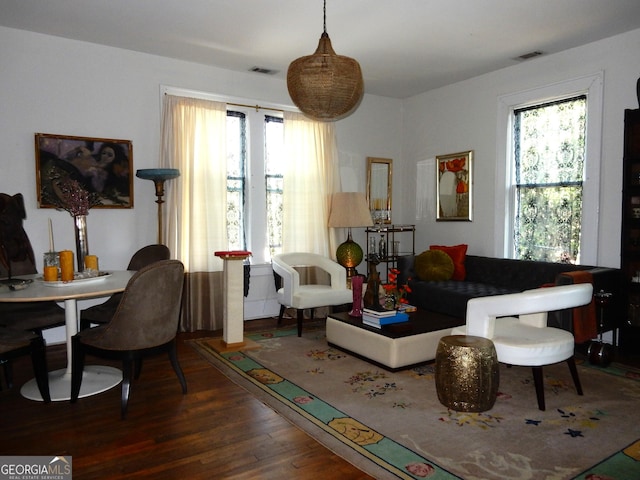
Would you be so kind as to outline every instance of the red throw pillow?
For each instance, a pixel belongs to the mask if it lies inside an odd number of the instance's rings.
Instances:
[[[462,281],[466,278],[465,259],[468,246],[467,244],[459,244],[461,245],[451,246],[431,245],[430,250],[439,250],[448,254],[451,258],[454,264],[454,272],[451,278],[454,280]]]

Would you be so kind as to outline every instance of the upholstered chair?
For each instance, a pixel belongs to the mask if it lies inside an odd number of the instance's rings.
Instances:
[[[0,278],[7,279],[17,276],[37,273],[34,253],[29,239],[23,227],[23,220],[27,217],[22,194],[9,195],[4,193],[0,193]],[[41,335],[43,330],[64,325],[65,321],[64,309],[52,301],[37,302],[0,303],[0,325],[26,331],[34,331]]]
[[[352,291],[347,288],[346,271],[344,267],[324,256],[312,253],[295,252],[275,255],[272,260],[272,266],[275,274],[281,277],[281,287],[277,291],[277,299],[281,306],[279,322],[281,318],[285,308],[289,307],[297,309],[297,322],[298,336],[301,336],[304,313],[304,309],[312,309],[320,307],[348,304],[352,302]],[[315,267],[327,273],[330,278],[330,284],[301,284],[300,274],[296,267]]]
[[[534,289],[519,293],[475,298],[470,300],[467,305],[466,326],[453,328],[452,335],[470,335],[492,339],[495,346],[498,361],[510,365],[532,367],[539,409],[545,410],[543,379],[543,366],[566,361],[569,367],[578,395],[583,394],[574,358],[574,338],[571,332],[547,326],[547,312],[577,307],[589,304],[592,298],[592,284],[577,284],[573,285]]]
[[[122,293],[116,293],[103,303],[90,307],[81,311],[80,318],[80,331],[89,328],[92,324],[101,325],[109,322],[114,314],[122,297]],[[166,245],[158,244],[153,244],[141,248],[132,256],[126,270],[136,271],[146,266],[158,261],[170,259],[170,253],[169,249]]]
[[[176,260],[166,260],[153,263],[137,271],[130,279],[112,319],[107,324],[81,331],[72,338],[72,374],[71,403],[76,403],[81,387],[86,354],[122,359],[123,378],[121,392],[121,418],[126,418],[128,402],[131,386],[131,379],[139,376],[141,359],[149,355],[167,352],[172,366],[180,382],[184,395],[187,390],[186,381],[177,359],[176,346],[176,337],[179,321],[183,287],[184,273],[183,263]]]
[[[13,380],[11,360],[19,356],[30,354],[38,388],[43,400],[47,403],[51,401],[48,380],[48,372],[46,358],[45,343],[42,337],[35,333],[22,331],[4,327],[0,327],[0,363],[2,363],[4,368],[5,377],[8,388],[12,387]]]

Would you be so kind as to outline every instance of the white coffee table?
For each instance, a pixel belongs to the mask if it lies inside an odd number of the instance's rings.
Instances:
[[[381,330],[363,324],[361,319],[351,317],[346,313],[331,314],[327,317],[326,326],[326,336],[329,344],[355,354],[391,370],[396,370],[435,359],[438,343],[442,337],[450,335],[453,328],[464,324],[464,320],[431,312],[420,311],[411,313],[409,322],[384,326]]]

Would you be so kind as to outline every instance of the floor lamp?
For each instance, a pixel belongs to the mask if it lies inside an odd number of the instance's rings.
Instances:
[[[152,180],[155,185],[155,193],[157,197],[156,203],[158,204],[157,210],[158,222],[158,244],[163,244],[162,234],[163,230],[163,214],[162,210],[164,191],[164,184],[166,180],[169,180],[180,176],[180,172],[178,169],[160,168],[154,169],[143,169],[137,170],[136,175],[138,178]]]
[[[373,225],[371,213],[364,193],[356,192],[339,192],[332,195],[331,210],[328,223],[328,227],[341,228],[348,228],[348,237],[346,241],[339,246],[336,252],[336,261],[347,270],[347,279],[349,283],[352,276],[357,275],[356,267],[361,263],[363,256],[363,250],[357,243],[352,240],[351,231],[351,227],[367,227]]]

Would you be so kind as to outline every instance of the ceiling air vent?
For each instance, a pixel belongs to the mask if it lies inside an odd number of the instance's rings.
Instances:
[[[256,66],[249,68],[249,71],[262,74],[271,75],[278,73],[278,71],[276,70],[266,68],[257,66]]]
[[[543,55],[543,52],[539,51],[531,51],[533,52],[526,53],[517,57],[516,56],[516,60],[522,60],[522,61],[531,59],[532,58]]]

